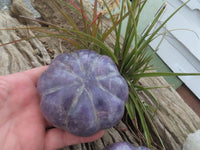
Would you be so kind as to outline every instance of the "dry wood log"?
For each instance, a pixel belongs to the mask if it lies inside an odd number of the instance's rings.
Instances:
[[[1,67],[0,71],[0,75],[3,75],[29,69],[35,67],[41,66],[50,63],[50,58],[48,54],[46,49],[38,39],[32,39],[28,41],[22,41],[11,44],[9,44],[0,47],[0,67]],[[11,42],[15,40],[20,40],[18,39],[24,38],[28,36],[34,36],[34,34],[29,30],[30,31],[24,30],[0,30],[0,44],[3,44]],[[9,12],[5,11],[4,11],[0,13],[0,25],[1,29],[13,28],[17,28],[24,27],[16,18],[11,17]]]
[[[158,86],[169,86],[166,88],[155,89],[150,92],[155,96],[159,103],[159,108],[154,120],[155,125],[167,149],[168,150],[181,150],[184,141],[189,133],[194,132],[198,129],[200,129],[200,119],[184,102],[174,89],[168,85],[166,81],[161,77],[154,78],[145,78],[141,79],[140,84],[146,87]],[[56,50],[56,55],[63,51],[68,52],[74,49],[70,45],[66,43],[62,43],[57,39],[48,39],[34,39],[27,41],[18,42],[13,44],[10,44],[0,48],[0,74],[2,75],[17,72],[50,63],[50,57],[46,49],[47,48]],[[79,144],[74,146],[64,148],[62,149],[79,150],[100,150],[107,145],[119,141],[128,141],[134,144],[134,145],[138,145],[137,137],[134,137],[134,133],[130,131],[127,124],[120,122],[118,125],[110,129],[106,130],[105,135],[99,140],[95,142],[83,144]],[[58,12],[50,1],[42,0],[34,0],[33,3],[36,9],[41,13],[42,19],[49,22],[59,25],[63,27],[69,28],[68,24],[64,19]],[[23,30],[14,30],[10,31],[0,30],[0,44],[10,42],[17,39],[27,36],[27,31]],[[7,28],[20,27],[24,25],[19,23],[17,19],[10,16],[9,12],[0,12],[0,28]],[[83,27],[79,17],[64,6],[61,6],[65,12],[77,19],[76,22],[80,27]],[[154,105],[153,101],[149,97],[143,93],[140,94],[141,99],[149,104]],[[112,46],[113,40],[110,38],[109,42]],[[35,36],[30,30],[29,33],[31,36]],[[90,10],[92,6],[88,4]]]
[[[184,101],[174,89],[170,86],[168,84],[164,79],[163,77],[156,77],[154,78],[145,78],[141,79],[140,83],[146,87],[167,86],[169,87],[151,90],[151,92],[156,98],[159,104],[159,108],[156,115],[154,119],[154,123],[165,145],[168,150],[181,150],[184,142],[188,134],[194,132],[198,129],[200,129],[200,119],[194,112]],[[155,105],[152,100],[147,97],[144,93],[139,94],[143,100],[148,103],[152,105]]]

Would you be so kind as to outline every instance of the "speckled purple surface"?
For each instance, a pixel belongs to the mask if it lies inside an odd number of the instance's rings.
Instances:
[[[126,82],[122,76],[120,75],[116,66],[112,60],[108,57],[89,50],[80,50],[73,53],[68,53],[62,54],[56,57],[49,66],[49,68],[40,76],[38,83],[38,90],[41,96],[41,109],[46,119],[55,126],[63,129],[73,134],[80,136],[90,136],[102,129],[110,128],[120,121],[124,112],[125,103],[128,98],[128,87]]]
[[[112,144],[106,147],[104,150],[150,150],[146,147],[142,146],[137,147],[137,148],[130,144],[131,143],[125,142],[119,142]]]

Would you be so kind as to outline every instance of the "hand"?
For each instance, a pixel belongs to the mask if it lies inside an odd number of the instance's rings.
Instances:
[[[41,67],[33,69],[27,71],[9,75],[5,76],[0,76],[0,148],[3,150],[54,150],[63,147],[67,145],[71,145],[81,143],[90,142],[99,139],[103,135],[103,131],[102,131],[90,137],[78,137],[71,134],[60,129],[56,128],[47,129],[49,126],[43,117],[39,107],[40,102],[39,97],[37,90],[36,85],[38,79],[41,74],[47,67]]]

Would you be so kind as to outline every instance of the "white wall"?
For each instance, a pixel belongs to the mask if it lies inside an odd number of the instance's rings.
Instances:
[[[168,31],[167,35],[161,45],[158,51],[158,54],[169,67],[175,72],[184,72],[182,73],[191,72],[200,72],[200,0],[191,0],[188,4],[179,11],[166,25],[162,32]],[[187,77],[179,77],[192,91],[200,100],[200,76],[189,76]],[[160,23],[164,21],[167,17],[187,0],[167,0],[167,5],[165,13],[161,18]],[[157,43],[159,42],[159,38],[151,43],[152,48],[155,48]]]

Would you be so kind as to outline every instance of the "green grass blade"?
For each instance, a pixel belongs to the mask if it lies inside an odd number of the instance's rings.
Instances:
[[[82,15],[80,11],[73,6],[72,4],[67,4],[69,3],[62,1],[64,0],[58,0],[59,2],[65,5],[76,13],[80,15],[81,16]]]
[[[115,23],[112,13],[110,10],[110,9],[105,0],[103,0],[104,5],[106,8],[108,12],[110,17],[113,24],[114,26]],[[115,32],[117,32],[117,29],[115,27]]]
[[[142,91],[147,94],[150,98],[156,105],[157,109],[159,106],[159,104],[155,97],[153,96],[149,90],[150,89],[151,90],[157,88],[164,88],[162,87],[154,87],[146,88],[142,86],[136,85],[135,86],[137,89],[137,91]],[[167,86],[163,87],[166,88],[166,87]]]
[[[97,17],[97,0],[95,0],[94,3],[93,16],[93,20],[94,22],[96,17]],[[95,22],[94,23],[92,26],[92,34],[95,38],[96,37],[96,33],[95,35],[96,32],[96,29],[97,27]]]
[[[58,33],[53,32],[45,30],[48,29],[48,30],[51,29],[58,29],[58,27],[54,28],[56,27],[22,27],[20,28],[14,28],[0,29],[1,30],[33,30],[41,33],[45,33],[49,35],[51,34],[53,35],[57,35]],[[73,40],[66,37],[60,37],[61,39],[66,41],[72,45],[77,48],[80,48],[80,44],[77,42]],[[26,38],[24,38],[16,40],[2,44],[0,46],[3,46],[17,42],[25,40],[28,40],[29,38],[29,37]],[[38,38],[36,37],[38,36],[34,37],[33,38]],[[44,36],[43,34],[42,38],[43,36],[45,37],[47,36]],[[30,37],[31,38],[33,37]]]
[[[120,22],[118,26],[118,28],[116,34],[116,39],[115,43],[114,52],[115,56],[119,57],[120,55],[121,50],[120,47],[120,38],[121,34],[122,22]],[[124,4],[125,0],[122,0],[121,4],[122,3],[120,14],[120,19],[121,19],[124,13]]]
[[[139,3],[139,8],[138,13],[136,17],[136,22],[138,26],[140,15],[147,1],[148,0],[143,0],[145,1],[139,2],[140,4]]]
[[[137,47],[134,47],[134,48],[128,56],[123,62],[122,69],[126,68],[124,69],[126,70],[131,67],[132,64],[135,64],[136,60],[135,59],[136,55],[135,55],[137,51],[137,55],[138,55],[145,49],[145,45],[146,46],[151,42],[149,41],[145,41],[145,39],[149,33],[155,25],[158,20],[162,14],[164,10],[163,8],[155,18],[153,21],[153,22],[142,37],[137,44]],[[144,42],[145,42],[144,46],[142,48],[136,49]]]
[[[20,17],[28,20],[33,21],[46,25],[54,28],[57,29],[62,28],[59,26],[54,24],[41,20],[28,17],[24,16],[20,16]]]
[[[134,34],[133,32],[135,40],[135,45],[134,43],[135,47],[135,53],[133,59],[133,64],[132,69],[135,69],[136,65],[137,65],[136,60],[137,62],[138,53],[137,52],[138,44],[137,40],[138,42],[137,28],[137,24],[135,20],[135,15],[134,17],[135,13],[134,15],[133,11],[131,11],[131,15],[133,23],[133,28],[134,26],[133,30],[134,28]],[[132,42],[131,40],[130,45]],[[128,7],[130,7],[129,4]],[[137,6],[137,3],[136,4]]]
[[[140,77],[138,78],[145,77],[152,77],[167,76],[200,76],[200,73],[180,73],[166,72],[148,72],[146,73],[134,74],[130,76],[135,77]]]
[[[174,15],[182,8],[191,0],[189,0],[186,2],[178,8],[164,21],[151,35],[140,48],[140,50],[144,49],[144,47],[146,47],[152,40],[155,36],[161,29]]]
[[[135,118],[135,112],[136,114],[135,109],[135,104],[133,102],[130,97],[129,98],[126,104],[126,109],[130,118],[132,119]]]
[[[104,42],[108,35],[110,35],[112,31],[116,29],[120,22],[121,23],[129,14],[129,12],[128,12],[124,14],[122,18],[121,18],[116,22],[115,23],[113,26],[108,29],[109,30],[103,33],[101,41],[103,41]]]
[[[149,122],[152,128],[152,129],[159,140],[161,144],[162,148],[162,150],[166,150],[165,146],[164,145],[163,141],[160,136],[157,129],[154,124],[152,120],[152,118],[147,111],[145,111],[145,115],[146,115]]]
[[[136,91],[135,90],[135,89],[129,81],[128,84],[132,92],[129,93],[130,96],[132,101],[134,102],[136,109],[139,115],[140,119],[144,134],[148,147],[151,147],[151,136],[146,122],[144,114],[143,109],[145,109],[145,108],[139,98],[139,96],[138,96]]]
[[[64,29],[67,31],[73,33],[77,34],[76,35],[62,34],[52,35],[56,37],[56,36],[59,37],[65,36],[69,38],[79,39],[80,40],[89,42],[94,44],[101,48],[102,52],[104,53],[101,53],[107,55],[112,58],[115,63],[118,64],[118,61],[116,57],[113,53],[112,50],[107,47],[101,40],[97,39],[97,38],[85,33],[80,31],[72,30]],[[78,35],[80,36],[75,36]],[[52,36],[51,34],[50,36]],[[93,50],[95,50],[94,48]]]
[[[80,0],[81,9],[80,7],[80,9],[76,7],[73,5],[71,4],[74,2],[69,1],[72,3],[68,4],[69,3],[62,1],[64,0],[59,0],[59,2],[65,5],[70,9],[73,10],[73,11],[81,16],[82,16],[82,21],[83,19],[85,33],[88,33],[89,30],[88,29],[89,20],[87,18],[85,14],[85,8],[84,10],[83,0]]]
[[[80,2],[82,14],[81,14],[84,26],[84,32],[89,34],[88,25],[88,21],[85,17],[84,15],[85,11],[83,3],[83,0],[80,0]]]
[[[98,32],[101,21],[102,14],[100,12],[99,18],[98,16],[98,20],[94,34],[96,38],[97,37],[98,38],[99,33]]]
[[[112,23],[114,27],[115,22],[112,14],[105,0],[103,0],[103,2],[108,12],[112,22]],[[114,30],[116,35],[117,35],[117,28],[116,27],[112,29]],[[107,37],[103,37],[102,35],[102,39],[105,39]]]
[[[138,50],[139,55],[141,53],[143,52],[141,51],[145,51],[144,50],[152,40],[155,36],[160,30],[173,16],[183,7],[191,0],[189,0],[186,2],[181,6],[174,11],[161,25],[152,33],[150,37],[146,40],[145,41],[141,46],[139,45],[140,43],[137,45],[140,46]],[[125,70],[131,67],[131,66],[134,62],[133,55],[134,57],[134,49],[130,54],[126,60],[127,61],[123,64],[122,68],[123,67],[125,66]],[[161,9],[161,12],[158,14],[160,15],[162,11]]]
[[[79,49],[80,47],[80,43],[79,43],[76,41],[69,38],[62,36],[64,37],[58,37],[61,39],[66,41],[70,44]],[[34,29],[34,28],[31,30],[37,31],[41,33],[45,33],[49,35],[57,35],[58,33],[53,32],[39,29]]]
[[[26,30],[39,29],[54,29],[56,28],[44,27],[21,27],[17,28],[10,28],[0,29],[0,31],[3,30]]]
[[[126,46],[129,44],[131,43],[127,41],[133,40],[134,36],[133,38],[134,34],[133,35],[132,37],[131,34],[133,30],[132,22],[132,18],[131,15],[129,15],[127,24],[126,26],[126,30],[123,43],[122,47],[122,51],[121,56],[123,58],[125,58],[127,53],[129,52],[129,48],[126,48],[130,46]],[[130,8],[130,2],[126,0],[126,3],[128,7],[128,10],[130,13],[131,14],[133,10],[131,9]]]
[[[142,36],[142,37],[139,42],[138,45],[140,46],[143,42],[144,40],[145,42],[145,39],[149,34],[155,26],[155,25],[163,13],[166,7],[166,4],[164,4],[164,5],[156,16],[153,21]]]
[[[61,14],[63,15],[73,28],[75,30],[79,31],[78,27],[77,26],[73,20],[71,19],[73,18],[71,18],[60,8],[56,2],[57,1],[51,0],[50,0]]]
[[[149,123],[150,123],[152,128],[159,140],[162,146],[162,149],[165,150],[165,147],[161,138],[159,135],[159,134],[150,116],[149,115],[149,114],[146,109],[146,108],[142,102],[141,101],[136,91],[135,90],[135,89],[129,81],[128,83],[130,87],[132,91],[133,89],[133,95],[131,92],[130,95],[134,100],[134,96],[138,99],[138,103],[140,104],[136,105],[136,109],[138,105],[139,106],[141,107],[138,107],[137,112],[139,109],[139,113],[138,111],[141,121],[144,132],[148,147],[151,148],[151,142],[152,138],[149,131],[149,130],[144,116],[145,114],[148,119]]]
[[[117,59],[113,53],[112,50],[107,47],[103,42],[92,36],[83,32],[72,30],[61,28],[64,30],[71,33],[79,34],[79,36],[78,36],[71,34],[61,34],[48,32],[44,31],[40,31],[47,34],[41,35],[28,37],[17,40],[7,43],[5,43],[1,45],[0,46],[2,46],[13,43],[20,41],[27,40],[35,38],[46,37],[57,37],[63,39],[67,38],[68,39],[70,38],[75,39],[79,39],[83,41],[86,41],[92,43],[90,42],[94,42],[95,45],[101,48],[103,53],[101,53],[107,55],[112,58],[115,63],[118,64],[118,60]],[[95,50],[94,48],[93,50]]]

